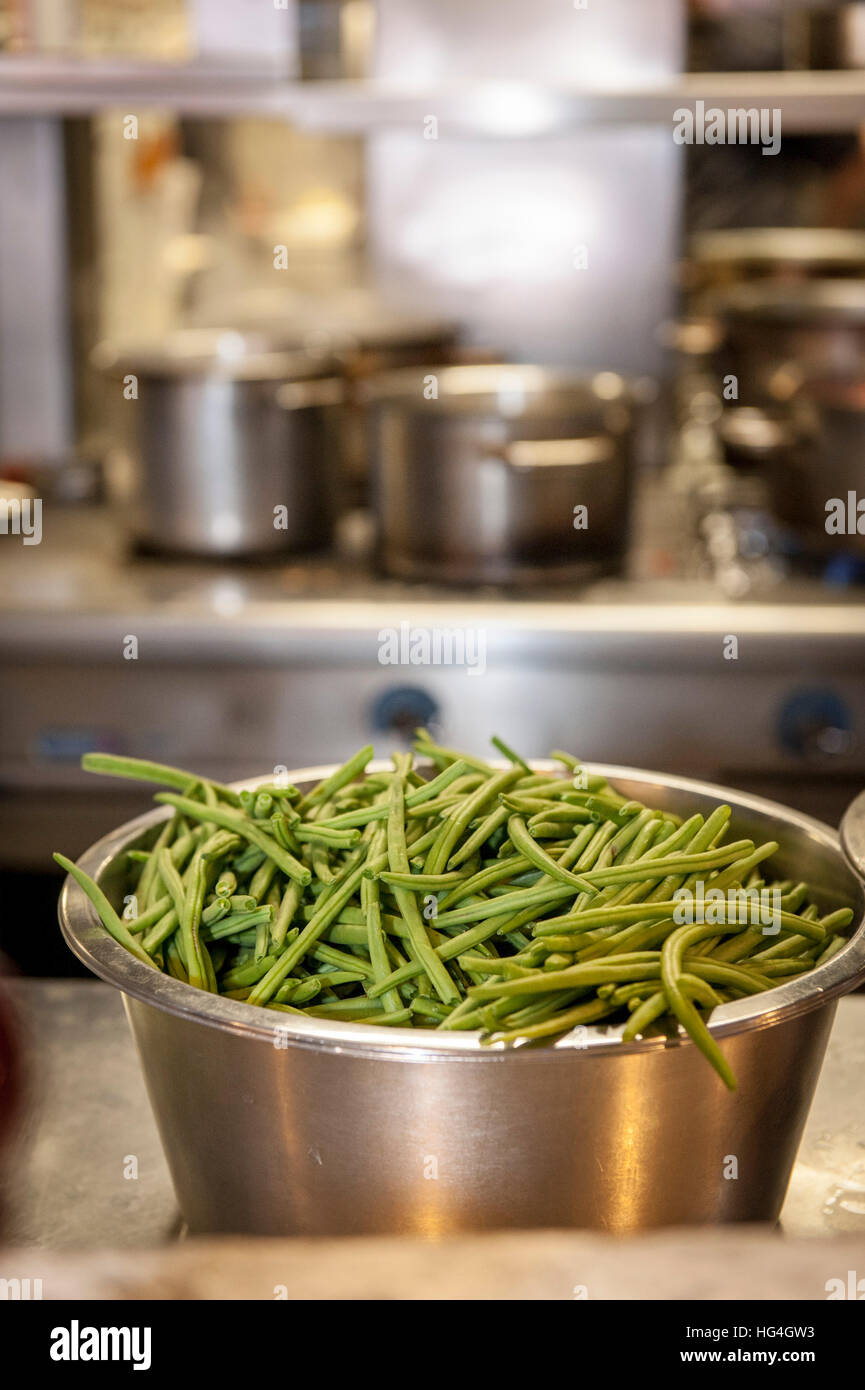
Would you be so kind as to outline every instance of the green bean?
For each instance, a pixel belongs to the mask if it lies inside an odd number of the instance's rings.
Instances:
[[[294,826],[292,832],[298,841],[302,842],[319,843],[330,847],[343,848],[353,847],[359,839],[359,831],[355,829],[332,829],[316,823],[302,823]]]
[[[311,807],[331,799],[334,793],[353,780],[364,771],[373,754],[372,745],[367,745],[346,762],[298,803],[298,811],[302,816]]]
[[[413,1009],[405,1008],[397,1012],[381,1014],[377,1012],[372,1014],[352,1017],[352,1022],[382,1026],[402,1026],[413,1021]],[[342,1017],[342,1015],[335,1015],[322,1012],[323,1017]]]
[[[436,763],[450,764],[457,761],[465,763],[472,769],[481,773],[486,777],[491,777],[494,771],[487,762],[464,753],[456,751],[438,744],[433,741],[427,730],[420,728],[416,730],[414,747],[417,752]]]
[[[249,886],[249,895],[253,900],[250,908],[254,907],[264,899],[269,890],[277,871],[277,866],[273,860],[268,859],[255,871]]]
[[[322,895],[324,899],[299,935],[297,939],[285,948],[276,964],[251,992],[250,1001],[254,1003],[266,1002],[296,965],[301,961],[329,924],[337,918],[341,909],[350,901],[362,881],[364,865],[362,861],[341,881],[334,884],[328,896]]]
[[[401,916],[407,923],[411,945],[427,976],[443,1003],[457,1002],[460,994],[446,968],[431,946],[414,894],[394,884],[394,891]],[[406,875],[410,872],[405,834],[404,777],[395,776],[391,785],[387,829],[387,850],[389,871],[393,874]]]
[[[229,897],[236,892],[237,884],[237,880],[235,874],[228,870],[221,873],[214,887],[214,892],[219,896]]]
[[[146,912],[140,912],[134,917],[127,917],[125,910],[121,919],[128,923],[130,930],[139,936],[157,923],[171,908],[171,898],[167,895],[162,895]]]
[[[549,1036],[555,1034],[569,1031],[578,1025],[595,1022],[614,1013],[614,1008],[604,1001],[595,999],[578,1005],[548,1020],[503,1031],[492,1031],[484,1041],[505,1043]]]
[[[517,815],[512,815],[507,822],[508,835],[517,852],[539,868],[549,878],[570,885],[578,891],[591,893],[594,889],[590,881],[564,868],[535,843],[528,831],[524,821]]]
[[[174,787],[183,792],[190,784],[190,775],[177,768],[145,760],[96,752],[84,754],[80,763],[84,770],[129,779],[148,781]],[[225,800],[234,805],[239,804],[238,794],[231,788],[208,778],[207,783]],[[197,778],[193,780],[201,783],[205,779]]]
[[[518,766],[527,774],[531,776],[531,769],[528,764],[505,743],[500,737],[493,735],[490,741],[510,762]]]
[[[199,854],[193,862],[190,890],[185,893],[182,908],[177,908],[180,921],[179,931],[184,945],[184,954],[190,985],[206,990],[209,986],[206,956],[206,950],[200,938],[200,920],[204,902],[206,866],[204,858]]]
[[[138,884],[139,905],[146,910],[152,906],[155,886],[156,868],[156,854],[160,848],[168,848],[176,837],[179,820],[178,816],[174,815],[167,818],[150,852],[148,862],[142,871]]]
[[[398,873],[384,870],[378,876],[382,882],[392,887],[397,887],[420,893],[434,893],[451,886],[457,881],[465,881],[467,875],[456,872],[449,872],[437,875],[431,875],[420,873]]]
[[[484,810],[488,801],[493,800],[502,791],[506,790],[518,777],[518,770],[511,770],[493,776],[484,781],[478,789],[463,799],[459,810],[446,819],[437,838],[429,851],[424,868],[426,873],[436,874],[443,871],[458,842],[474,817]]]
[[[97,883],[75,864],[60,853],[54,853],[54,859],[66,872],[72,876],[88,897],[96,910],[104,926],[111,936],[141,961],[151,967],[156,968],[152,959],[116,912]]]
[[[241,877],[245,877],[257,870],[267,857],[266,851],[250,844],[236,858],[234,867]]]
[[[272,923],[271,940],[272,946],[276,949],[282,948],[289,928],[298,910],[302,891],[301,887],[296,881],[291,880],[285,890],[280,906],[275,915]]]
[[[247,913],[253,911],[257,905],[257,899],[251,895],[233,895],[229,897],[223,896],[209,906],[205,908],[202,914],[202,920],[206,925],[210,925],[230,913]]]
[[[275,861],[287,877],[295,879],[303,885],[309,883],[312,876],[309,870],[256,825],[244,819],[240,813],[222,808],[205,807],[181,797],[168,793],[159,793],[155,799],[167,802],[191,817],[214,823],[238,834]]]
[[[206,907],[202,913],[201,921],[203,925],[208,926],[214,924],[229,914],[231,910],[229,899],[225,896],[216,898],[214,902]]]
[[[273,919],[273,909],[268,906],[263,906],[252,911],[232,913],[207,927],[207,935],[209,940],[217,940],[233,937],[252,928],[257,928],[262,924],[270,924]]]

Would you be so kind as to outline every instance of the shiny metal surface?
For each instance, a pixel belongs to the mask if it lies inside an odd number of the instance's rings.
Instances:
[[[837,997],[865,976],[865,895],[829,828],[770,802],[684,779],[595,764],[623,793],[688,812],[730,801],[742,832],[781,840],[776,870],[812,879],[827,906],[850,901],[859,924],[847,947],[809,976],[716,1010],[711,1025],[740,1079],[739,1093],[730,1095],[687,1039],[660,1037],[622,1045],[619,1028],[587,1027],[549,1047],[485,1048],[474,1034],[448,1035],[279,1017],[235,1001],[200,994],[136,961],[104,931],[79,888],[67,880],[60,902],[61,925],[72,950],[96,973],[122,990],[182,1211],[192,1230],[267,1233],[442,1232],[512,1226],[576,1225],[619,1231],[676,1223],[773,1219],[778,1215],[822,1060]],[[161,811],[129,823],[91,848],[80,862],[112,895],[123,892],[124,850],[154,835]],[[307,769],[291,774],[300,783],[316,779],[325,769]],[[731,1154],[738,1159],[739,1180],[723,1177]]]
[[[632,487],[633,398],[622,378],[610,372],[588,377],[526,365],[490,364],[403,369],[370,381],[372,496],[377,528],[377,560],[384,572],[397,577],[461,583],[534,582],[584,577],[617,567],[626,548]],[[576,507],[586,507],[585,525],[577,525]]]
[[[782,279],[786,282],[806,278],[822,277],[861,276],[865,270],[865,233],[855,230],[821,227],[748,227],[696,233],[691,242],[690,256],[699,288],[715,288],[754,279]]]
[[[740,284],[717,292],[706,301],[723,326],[723,340],[717,355],[720,372],[737,376],[740,404],[761,404],[774,398],[774,382],[780,369],[790,362],[806,373],[854,372],[865,356],[865,278],[851,279],[803,280],[797,283],[768,281]]]
[[[1,1232],[6,1245],[36,1249],[123,1250],[159,1247],[175,1240],[181,1224],[170,1177],[148,1101],[139,1062],[118,991],[95,980],[41,980],[24,978],[4,982],[19,1036],[27,1047],[27,1103],[0,1171]],[[865,1060],[865,994],[854,994],[840,1000],[825,1061],[780,1218],[782,1232],[788,1239],[865,1232],[865,1112],[859,1103]],[[138,1178],[130,1180],[126,1163],[118,1163],[118,1136],[123,1135],[122,1152],[138,1157]],[[740,1294],[741,1266],[735,1254],[729,1263],[729,1288]],[[623,1271],[631,1267],[633,1252],[614,1246]]]
[[[164,344],[132,350],[103,347],[96,359],[106,372],[137,379],[137,399],[123,399],[114,414],[126,446],[111,468],[114,496],[136,541],[159,552],[210,557],[274,555],[311,551],[330,543],[335,512],[334,408],[342,400],[342,387],[329,360],[308,352],[274,350],[252,335],[198,331],[177,334]]]
[[[771,506],[778,517],[812,552],[832,555],[844,551],[865,555],[865,537],[856,527],[855,499],[862,486],[862,459],[865,442],[865,381],[861,362],[853,373],[845,372],[811,378],[792,363],[778,374],[775,384],[778,396],[786,400],[788,438],[766,453],[764,469]],[[832,500],[843,508],[845,523],[844,532],[827,532],[827,506]],[[847,511],[851,493],[854,499],[852,527]]]
[[[849,806],[842,819],[839,832],[841,846],[848,862],[858,876],[865,879],[865,792],[862,792]]]

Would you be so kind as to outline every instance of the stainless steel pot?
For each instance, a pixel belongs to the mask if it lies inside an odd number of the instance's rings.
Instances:
[[[252,334],[192,330],[178,333],[156,347],[121,349],[102,344],[96,355],[97,364],[127,384],[124,392],[118,382],[116,417],[126,443],[112,470],[114,494],[138,543],[160,551],[209,557],[254,556],[307,551],[327,545],[332,535],[338,480],[333,468],[336,449],[334,407],[343,401],[343,386],[330,359],[304,350],[277,350]]]
[[[621,1043],[621,1028],[582,1027],[552,1046],[485,1048],[474,1034],[423,1032],[293,1018],[199,992],[140,963],[106,933],[79,887],[67,878],[59,907],[66,942],[89,968],[122,991],[183,1216],[192,1231],[258,1234],[443,1233],[506,1227],[580,1226],[621,1232],[663,1225],[777,1218],[822,1062],[837,998],[865,978],[865,892],[829,828],[778,804],[696,781],[611,766],[596,766],[625,795],[689,815],[728,801],[743,834],[779,840],[778,873],[814,883],[826,909],[851,903],[858,923],[849,943],[829,963],[761,995],[723,1005],[709,1025],[739,1077],[739,1092],[730,1094],[684,1036]],[[128,823],[95,845],[78,861],[118,904],[123,896],[127,849],[151,843],[165,814],[160,810]],[[860,798],[847,827],[850,852],[865,875],[865,798]],[[311,784],[333,769],[312,768],[290,774],[297,785]],[[738,1179],[729,1178],[731,1155],[738,1161]]]
[[[865,517],[859,532],[856,502],[865,495],[865,371],[862,366],[853,377],[805,378],[788,403],[787,440],[765,454],[764,471],[773,512],[811,551],[829,556],[847,553],[865,554]],[[848,524],[844,532],[826,531],[829,502],[841,503]],[[795,382],[798,375],[791,367],[777,378]],[[851,493],[854,499],[851,517],[848,500]]]
[[[718,354],[718,376],[733,374],[738,380],[738,404],[760,405],[774,399],[773,381],[779,369],[792,363],[805,373],[831,373],[851,370],[865,358],[865,280],[806,280],[796,284],[766,282],[738,285],[715,295],[711,303],[724,331]]]
[[[627,544],[632,482],[633,397],[622,377],[607,372],[590,377],[528,365],[489,364],[396,371],[369,381],[365,395],[371,411],[372,499],[377,528],[377,559],[384,572],[401,578],[468,583],[507,583],[574,579],[616,568]]]

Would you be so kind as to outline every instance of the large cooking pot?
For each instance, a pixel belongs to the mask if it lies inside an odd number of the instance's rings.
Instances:
[[[829,556],[848,553],[865,554],[865,517],[857,512],[857,501],[865,498],[865,363],[854,375],[802,376],[792,366],[776,375],[776,391],[783,391],[786,383],[797,386],[787,402],[786,438],[765,454],[764,471],[773,512],[812,552]],[[843,516],[843,529],[838,529],[838,518]]]
[[[66,942],[90,969],[121,990],[183,1216],[192,1232],[233,1232],[261,1235],[339,1235],[376,1232],[439,1234],[506,1227],[588,1227],[620,1232],[672,1224],[777,1218],[823,1059],[837,998],[865,977],[865,892],[828,827],[778,804],[696,781],[612,766],[593,766],[625,796],[686,815],[729,802],[742,835],[779,840],[777,873],[813,883],[825,910],[852,904],[856,927],[848,944],[828,962],[767,992],[717,1007],[708,1025],[737,1074],[740,1090],[731,1094],[685,1035],[621,1043],[621,1027],[583,1026],[553,1045],[489,1048],[474,1034],[393,1029],[287,1016],[199,991],[145,966],[108,935],[79,886],[67,878],[59,906]],[[119,906],[126,889],[127,849],[151,845],[167,812],[161,809],[130,822],[92,847],[78,862]],[[851,857],[865,874],[865,795],[845,818]],[[314,768],[289,774],[294,784],[310,787],[334,769]],[[730,1180],[730,1155],[736,1157],[738,1178]]]
[[[105,343],[96,350],[95,363],[118,380],[115,416],[124,444],[111,469],[114,497],[123,510],[135,539],[146,547],[166,552],[209,557],[258,556],[314,550],[330,543],[336,494],[334,407],[342,403],[344,388],[333,361],[318,351],[278,348],[260,336],[233,331],[183,330],[156,345],[120,347]]]
[[[591,377],[532,365],[488,364],[407,369],[378,376],[366,384],[365,398],[369,404],[373,510],[377,524],[377,562],[386,573],[400,578],[465,583],[519,583],[582,578],[617,568],[626,548],[632,487],[634,398],[624,379],[610,372]]]
[[[794,285],[769,281],[738,285],[717,293],[710,304],[722,327],[722,341],[718,353],[718,376],[733,375],[738,379],[738,404],[760,405],[774,399],[774,379],[779,368],[792,364],[807,374],[851,371],[865,356],[865,280],[807,280]]]

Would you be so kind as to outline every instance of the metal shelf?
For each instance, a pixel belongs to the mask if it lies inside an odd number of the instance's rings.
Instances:
[[[60,57],[4,56],[0,58],[0,115],[87,115],[103,110],[157,107],[192,115],[219,115],[274,111],[278,115],[291,79],[274,62],[206,61],[192,63],[105,59],[81,59]]]
[[[188,115],[267,115],[287,119],[304,128],[337,133],[362,133],[388,127],[419,126],[431,115],[438,117],[440,133],[461,132],[520,138],[588,125],[654,124],[672,125],[675,110],[702,100],[706,107],[781,107],[783,132],[853,131],[865,124],[865,72],[688,73],[643,84],[592,89],[513,82],[473,82],[417,88],[384,81],[300,81],[282,73],[276,64],[221,61],[170,64],[153,62],[0,56],[0,115],[68,115],[131,107],[160,107]]]
[[[865,72],[818,72],[685,74],[644,85],[592,90],[511,82],[461,84],[418,91],[379,82],[294,83],[285,100],[296,123],[320,130],[361,132],[389,126],[410,125],[419,128],[430,114],[437,116],[440,132],[461,131],[500,136],[533,136],[587,125],[658,124],[672,127],[676,110],[702,101],[706,108],[756,107],[781,108],[783,132],[855,131],[865,123]]]

